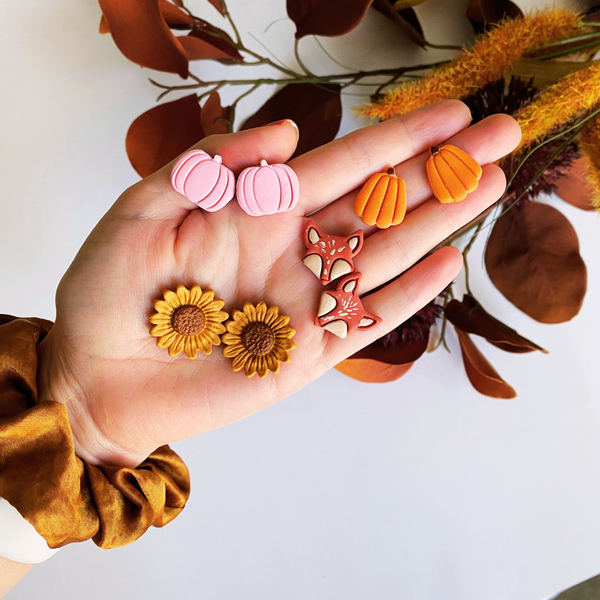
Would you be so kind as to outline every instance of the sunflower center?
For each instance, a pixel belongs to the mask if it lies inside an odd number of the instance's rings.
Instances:
[[[254,357],[265,355],[272,349],[275,341],[275,337],[271,328],[263,322],[252,322],[245,327],[242,333],[242,342],[247,351]]]
[[[190,336],[196,335],[204,329],[206,322],[205,316],[201,308],[193,305],[183,305],[174,310],[171,320],[171,324],[174,330],[181,335]]]

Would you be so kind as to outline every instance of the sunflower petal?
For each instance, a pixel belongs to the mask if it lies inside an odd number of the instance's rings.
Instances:
[[[276,331],[285,327],[288,325],[290,321],[290,317],[285,315],[280,315],[274,322],[272,326],[272,328]]]
[[[277,339],[275,342],[275,347],[281,348],[283,350],[291,350],[296,348],[296,345],[292,340],[288,339]]]
[[[165,348],[171,345],[178,336],[180,334],[178,334],[174,331],[172,331],[172,332],[162,337],[157,340],[157,346],[160,348]]]
[[[274,346],[271,351],[271,354],[280,362],[286,363],[291,361],[288,352],[282,348],[280,348],[276,346]]]
[[[211,344],[215,346],[219,346],[221,344],[221,340],[219,336],[211,332],[207,331],[202,334],[205,339]]]
[[[271,351],[266,357],[267,365],[270,371],[274,373],[279,373],[280,369],[280,363],[275,357]]]
[[[189,337],[185,339],[184,350],[189,359],[196,359],[198,349],[194,335]]]
[[[235,373],[245,367],[247,361],[248,361],[249,357],[248,353],[245,351],[235,357],[232,362],[232,368]]]
[[[249,322],[248,318],[244,312],[238,310],[234,310],[232,316],[234,321],[238,323],[243,326],[247,325]]]
[[[199,338],[198,343],[199,341],[199,350],[205,354],[206,355],[210,355],[212,352],[212,346],[201,334],[197,337]]]
[[[163,294],[166,302],[171,308],[175,308],[181,305],[179,298],[176,293],[170,290],[164,290]]]
[[[163,300],[157,300],[154,302],[154,306],[155,310],[162,314],[170,316],[171,315],[173,311],[173,307]]]
[[[240,323],[233,321],[229,321],[227,324],[226,330],[233,334],[240,335],[241,335],[243,328],[243,327]]]
[[[226,358],[233,358],[237,357],[240,353],[244,351],[244,347],[241,345],[231,345],[233,346],[228,346],[223,349],[223,356]]]
[[[190,289],[190,294],[189,303],[193,305],[197,305],[200,300],[202,296],[202,291],[201,287],[197,284]]]
[[[265,323],[269,325],[272,325],[275,320],[278,316],[279,314],[279,310],[277,306],[273,306],[268,309],[265,319]]]
[[[150,334],[155,337],[161,337],[166,335],[173,331],[173,328],[168,324],[160,324],[156,325],[151,329]]]
[[[169,348],[169,354],[172,358],[176,356],[182,352],[184,345],[185,338],[182,336],[178,336],[174,342]]]
[[[190,294],[188,290],[184,285],[181,284],[177,286],[177,290],[176,293],[182,305],[185,305],[189,304],[190,300]]]
[[[257,363],[257,372],[259,376],[261,379],[265,377],[269,371],[267,364],[267,361],[266,361],[264,356],[262,356],[258,358]]]
[[[170,316],[159,312],[152,315],[149,319],[150,322],[157,325],[160,324],[169,324],[171,319],[171,317]]]
[[[267,307],[264,301],[260,301],[256,307],[256,320],[264,322],[267,312]]]
[[[217,300],[213,300],[207,304],[203,307],[206,313],[207,312],[219,312],[223,307],[225,303],[224,300],[218,299]]]
[[[254,306],[250,303],[248,302],[244,304],[243,311],[244,313],[247,317],[250,322],[252,322],[256,321],[256,310]]]
[[[241,339],[239,335],[231,333],[226,333],[221,336],[221,342],[227,345],[232,345],[241,343]]]
[[[210,289],[204,292],[201,297],[198,303],[198,307],[203,307],[213,301],[214,297],[214,291]]]
[[[254,357],[247,361],[246,362],[244,368],[246,376],[251,377],[256,373],[257,369],[257,359]]]

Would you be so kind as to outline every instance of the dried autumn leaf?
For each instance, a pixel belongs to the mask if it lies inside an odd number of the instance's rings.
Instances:
[[[231,128],[229,107],[222,107],[221,104],[219,93],[215,91],[210,94],[201,111],[201,122],[205,136],[216,134],[221,134],[230,132]]]
[[[316,86],[312,84],[292,84],[282,88],[273,96],[252,116],[243,123],[242,130],[258,127],[272,122],[290,118],[299,126],[300,136],[294,156],[300,155],[329,142],[334,139],[339,129],[341,118],[340,85],[326,85]]]
[[[373,7],[386,17],[393,21],[400,30],[413,42],[421,46],[425,46],[425,40],[422,28],[415,11],[411,8],[397,9],[393,0],[374,0]]]
[[[514,389],[504,381],[475,345],[468,334],[455,327],[456,332],[458,336],[464,364],[467,375],[474,388],[481,393],[487,396],[502,399],[511,399],[516,397],[516,393]]]
[[[519,7],[509,0],[472,0],[466,12],[467,17],[478,35],[489,29],[491,25],[495,25],[501,21],[506,17],[511,18],[515,18],[524,15]]]
[[[207,31],[195,29],[186,36],[181,36],[177,38],[185,50],[189,60],[210,59],[218,61],[222,63],[229,64],[243,62],[243,58],[234,45],[227,40],[213,35]]]
[[[578,238],[574,228],[565,216],[553,207],[535,202],[531,202],[521,207],[514,207],[496,221],[490,236],[485,257],[486,269],[493,283],[505,297],[526,314],[543,323],[560,323],[572,319],[580,310],[587,287],[587,271],[579,250]]]
[[[472,297],[465,294],[462,301],[452,299],[445,307],[445,315],[449,322],[462,331],[484,337],[487,341],[501,349],[513,353],[528,353],[536,350],[547,353],[544,349],[522,336],[515,330],[509,327],[491,315]]]
[[[350,377],[361,382],[370,383],[384,383],[397,380],[410,370],[414,363],[396,365],[383,363],[375,360],[349,358],[336,365],[335,369]]]
[[[317,35],[331,37],[342,35],[352,30],[360,23],[373,0],[287,0],[287,12],[289,17],[296,25],[296,38],[299,39],[307,35]]]
[[[146,177],[170,162],[204,137],[204,133],[201,122],[201,109],[194,94],[170,102],[164,103],[153,108],[139,116],[131,125],[126,135],[126,151],[132,165],[141,177]]]
[[[141,66],[161,71],[176,73],[185,79],[188,74],[188,60],[184,50],[170,30],[160,11],[158,0],[130,0],[126,2],[119,0],[98,0],[108,28],[119,50],[130,60]],[[172,4],[173,9],[180,10]]]
[[[566,176],[557,180],[556,185],[556,194],[564,201],[580,209],[590,211],[595,210],[593,202],[594,191],[586,176],[590,166],[590,161],[586,155],[574,160],[572,165],[565,174]]]
[[[189,29],[195,26],[198,21],[193,17],[170,2],[166,0],[158,0],[159,9],[163,18],[169,27],[173,29]],[[110,33],[110,29],[103,15],[100,25],[100,33]]]
[[[225,11],[225,6],[222,0],[208,0],[211,5],[223,16],[225,15],[226,9]]]
[[[394,344],[384,345],[380,339],[367,346],[351,356],[351,359],[365,358],[388,364],[402,364],[413,363],[424,354],[427,349],[428,343],[428,335],[422,339],[414,341],[399,341]]]

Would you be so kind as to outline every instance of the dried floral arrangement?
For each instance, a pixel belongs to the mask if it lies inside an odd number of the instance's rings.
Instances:
[[[454,285],[392,332],[340,364],[338,370],[361,381],[382,382],[400,378],[426,351],[445,346],[451,324],[458,338],[467,375],[479,393],[505,399],[516,397],[516,391],[499,375],[472,340],[473,334],[510,353],[546,351],[488,313],[473,295],[469,279],[469,255],[477,238],[486,235],[484,262],[491,281],[507,299],[532,318],[545,324],[566,322],[579,313],[586,291],[587,275],[575,230],[560,210],[536,200],[543,194],[556,191],[564,200],[584,210],[600,210],[600,63],[593,58],[600,47],[600,7],[583,14],[555,8],[526,15],[510,0],[472,0],[466,13],[474,28],[474,43],[466,48],[432,44],[425,36],[414,7],[427,0],[344,0],[342,11],[337,0],[287,0],[287,14],[296,26],[294,45],[297,68],[289,68],[267,52],[262,54],[246,46],[224,0],[208,0],[221,22],[219,27],[193,14],[182,0],[98,0],[103,14],[99,32],[109,33],[126,58],[146,68],[178,74],[186,83],[172,86],[150,79],[160,90],[159,101],[176,92],[187,94],[174,100],[165,101],[138,117],[127,132],[126,147],[131,163],[141,176],[149,175],[207,135],[234,130],[237,105],[262,85],[279,85],[274,95],[254,114],[236,128],[245,129],[286,118],[294,119],[301,131],[296,156],[332,140],[338,132],[342,113],[340,95],[352,85],[370,90],[370,102],[356,107],[358,113],[381,121],[448,97],[460,99],[471,108],[474,123],[497,111],[514,115],[523,129],[523,139],[518,149],[498,163],[507,175],[508,189],[495,206],[444,243],[463,247],[466,293],[461,300],[454,297]],[[310,71],[302,60],[298,41],[307,36],[341,36],[356,28],[371,7],[395,23],[399,33],[424,48],[438,48],[457,51],[453,59],[412,66],[319,75]],[[190,71],[190,61],[213,60],[228,65],[269,65],[279,74],[273,77],[205,80]],[[227,86],[243,90],[230,106],[222,106],[219,90]]]

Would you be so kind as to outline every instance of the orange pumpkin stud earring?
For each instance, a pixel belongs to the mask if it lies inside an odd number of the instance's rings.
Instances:
[[[375,225],[379,228],[383,229],[400,224],[403,220],[406,212],[406,188],[404,180],[396,175],[393,167],[389,167],[386,172],[377,173],[371,176],[361,189],[354,203],[354,210],[367,226]]]
[[[471,156],[462,150],[452,145],[446,145],[440,148],[434,146],[430,150],[430,157],[426,164],[428,179],[435,197],[442,203],[460,202],[466,198],[467,194],[473,192],[477,187],[482,174],[482,168]]]

